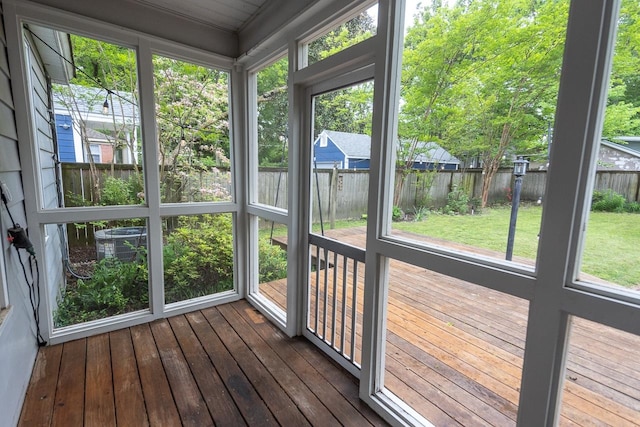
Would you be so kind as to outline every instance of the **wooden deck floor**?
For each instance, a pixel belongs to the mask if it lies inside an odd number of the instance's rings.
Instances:
[[[411,405],[420,413],[436,425],[479,426],[504,426],[515,425],[519,395],[528,311],[527,301],[397,261],[392,261],[389,269],[390,281],[388,311],[385,386]],[[637,356],[640,338],[580,319],[574,319],[570,339],[560,424],[588,426],[640,426],[640,361]],[[327,234],[343,242],[363,247],[364,229],[330,230]],[[285,291],[283,282],[261,285],[261,291],[277,304],[284,301]],[[359,272],[359,287],[363,287],[364,269]]]
[[[73,425],[287,425],[383,425],[383,421],[359,400],[354,380],[303,339],[289,340],[245,302],[239,302],[40,350],[20,422],[23,426]],[[437,426],[511,426],[516,420],[529,302],[394,260],[390,267],[385,386]],[[640,426],[640,338],[579,319],[574,319],[570,338],[560,423],[564,426]],[[286,292],[284,280],[261,285],[260,291],[277,304],[284,305]],[[341,241],[362,246],[363,230],[330,231]],[[358,273],[358,288],[363,287],[364,268]],[[361,319],[361,301],[356,308]]]
[[[352,426],[387,425],[384,421],[359,400],[356,381],[304,339],[289,339],[244,300],[110,333],[40,349],[20,419],[20,426],[199,426],[269,426],[348,425]]]

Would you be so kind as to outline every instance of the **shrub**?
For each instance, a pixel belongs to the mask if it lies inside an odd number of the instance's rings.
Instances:
[[[594,191],[592,198],[592,211],[615,212],[624,212],[626,201],[625,197],[617,193],[610,189],[603,191]]]
[[[64,291],[54,315],[54,322],[57,327],[61,327],[142,309],[148,307],[148,272],[146,262],[123,262],[116,258],[105,258],[98,262],[91,278],[86,280],[80,279],[74,284],[70,284]]]
[[[166,238],[164,267],[165,275],[165,301],[169,303],[232,289],[233,285],[233,262],[232,223],[230,215],[221,214],[219,215],[206,215],[179,218],[179,227],[172,231]]]
[[[404,217],[404,213],[400,207],[394,205],[392,209],[392,220],[395,221],[401,221]]]
[[[461,189],[456,185],[454,185],[452,191],[448,193],[447,200],[447,204],[443,209],[443,213],[448,214],[459,214],[463,215],[469,213],[469,198],[467,194]]]
[[[170,303],[233,289],[233,263],[232,220],[229,214],[190,216],[178,217],[175,228],[167,236],[163,247],[165,290],[165,302]],[[60,327],[103,318],[148,307],[148,272],[145,249],[140,250],[140,255],[137,262],[123,262],[116,258],[106,258],[98,262],[91,278],[86,280],[78,279],[76,283],[70,283],[61,298],[54,316],[56,326]],[[268,238],[259,238],[260,283],[284,278],[287,274],[287,254],[279,246],[271,244]]]
[[[107,206],[133,205],[141,203],[139,195],[142,194],[142,186],[140,180],[133,176],[126,180],[109,176],[107,176],[104,180],[102,188],[100,192],[100,204]]]
[[[632,213],[640,213],[640,203],[633,201],[635,202],[630,202],[625,205],[625,211]]]
[[[429,209],[424,206],[420,206],[422,207],[414,207],[414,222],[418,222],[422,221],[426,219],[429,212]]]
[[[259,283],[264,283],[284,278],[287,276],[287,253],[280,246],[272,244],[268,237],[261,237],[259,240]]]

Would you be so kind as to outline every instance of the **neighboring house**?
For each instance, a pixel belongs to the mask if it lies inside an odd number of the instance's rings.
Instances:
[[[314,142],[314,166],[318,169],[330,169],[335,167],[339,169],[369,169],[370,165],[371,139],[369,135],[323,130]]]
[[[323,130],[314,142],[314,166],[319,169],[330,169],[334,167],[341,169],[370,169],[371,139],[369,135]],[[460,161],[434,142],[418,142],[415,151],[412,168],[418,170],[431,170],[435,168],[447,170],[458,170]]]
[[[434,142],[418,142],[416,146],[414,159],[412,168],[418,170],[431,170],[435,169],[450,170],[458,170],[460,165],[460,160],[455,157],[436,143]]]
[[[95,163],[106,163],[131,164],[137,161],[139,125],[139,118],[137,109],[132,101],[127,101],[133,99],[130,93],[107,94],[104,89],[73,85],[54,87],[55,115],[60,161],[65,162],[89,162],[90,155]],[[109,105],[108,110],[104,112],[105,99]],[[82,136],[86,137],[85,143]]]
[[[625,147],[631,150],[633,150],[639,153],[640,153],[640,136],[620,136],[613,138],[616,140],[622,141],[623,142]]]
[[[640,149],[640,138],[635,136],[637,144],[625,141],[625,138],[634,138],[632,137],[622,137],[619,139],[628,143],[624,145],[606,140],[601,140],[598,158],[597,169],[611,171],[640,171],[640,152],[631,147],[636,147]]]

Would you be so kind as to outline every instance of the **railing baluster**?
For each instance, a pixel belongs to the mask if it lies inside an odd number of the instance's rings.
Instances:
[[[335,344],[336,338],[336,319],[337,297],[337,282],[338,260],[338,252],[333,252],[333,288],[332,311],[332,321],[331,328],[332,326],[331,337],[331,344],[335,350],[337,348]]]
[[[316,245],[316,278],[315,301],[315,323],[314,334],[318,335],[319,311],[320,306],[319,301],[320,274],[320,247]]]
[[[354,259],[353,278],[352,305],[352,311],[351,334],[351,349],[349,361],[355,362],[355,352],[356,330],[357,306],[357,301],[358,279],[357,275],[358,273],[358,262]]]
[[[324,302],[323,325],[323,333],[322,337],[326,342],[327,330],[327,320],[328,320],[327,316],[328,294],[328,256],[329,250],[326,248],[324,248],[324,286],[323,290],[324,294]]]
[[[349,259],[343,255],[343,266],[342,289],[341,296],[342,300],[341,321],[341,343],[340,348],[342,356],[345,356],[345,346],[346,334],[347,330],[346,327],[347,287],[347,275]]]
[[[316,258],[315,293],[310,290],[309,305],[308,309],[310,313],[315,312],[315,322],[309,321],[309,324],[315,323],[315,330],[311,331],[315,336],[347,360],[358,367],[356,351],[358,316],[358,263],[364,263],[365,253],[362,249],[317,235],[310,234],[310,245],[315,247]],[[348,317],[349,303],[351,303],[351,319],[350,326]],[[324,275],[321,281],[320,269],[324,270]],[[349,271],[351,261],[353,270],[351,275]],[[339,275],[338,269],[342,269],[343,274]],[[313,310],[311,303],[315,303],[315,310]],[[332,298],[328,297],[330,292],[333,292]],[[310,283],[314,276],[310,275]],[[348,286],[352,286],[351,293]],[[332,273],[328,270],[333,269]]]

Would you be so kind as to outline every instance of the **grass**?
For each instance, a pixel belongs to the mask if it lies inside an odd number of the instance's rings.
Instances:
[[[581,270],[586,273],[626,287],[640,287],[640,265],[637,261],[637,248],[640,241],[640,215],[625,213],[591,212],[587,232]],[[511,208],[509,206],[484,209],[481,214],[460,216],[429,213],[423,221],[393,222],[393,229],[431,237],[493,251],[503,255],[506,251]],[[513,252],[514,256],[535,260],[537,255],[542,209],[535,205],[522,205],[519,210]],[[357,221],[336,221],[336,228],[345,228],[367,225],[365,220]],[[286,227],[276,225],[274,236],[286,236]],[[320,224],[314,224],[313,228],[314,232],[320,232]],[[269,235],[270,229],[261,229],[261,235]]]
[[[637,249],[640,238],[639,215],[626,213],[591,212],[586,237],[582,261],[582,271],[610,282],[629,287],[640,286],[640,265],[637,261]],[[495,251],[505,254],[510,216],[510,207],[499,207],[485,210],[480,214],[460,216],[445,215],[432,213],[423,222],[399,222],[393,224],[393,230],[401,230]],[[519,210],[514,245],[514,257],[521,257],[536,260],[538,244],[538,235],[540,228],[542,209],[537,206],[522,206]]]

